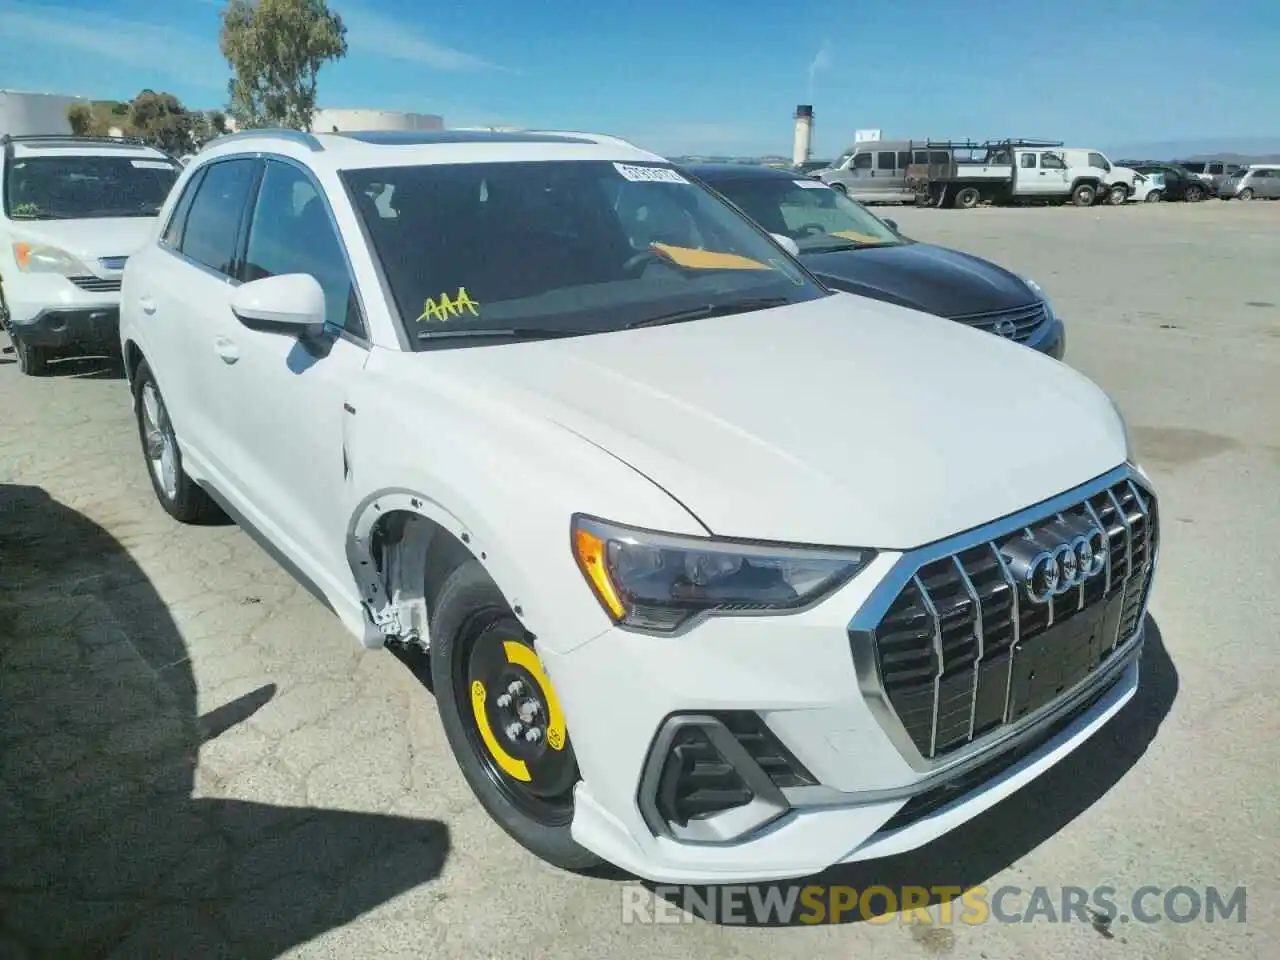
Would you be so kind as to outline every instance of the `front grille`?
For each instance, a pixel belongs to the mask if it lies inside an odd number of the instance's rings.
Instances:
[[[994,312],[950,317],[949,319],[989,332],[996,333],[998,325],[1005,321],[1011,322],[1014,333],[1010,338],[1018,342],[1026,342],[1044,322],[1046,315],[1044,304],[1038,302],[1021,307]]]
[[[938,786],[915,795],[880,829],[879,833],[886,834],[914,823],[969,794],[1038,750],[1073,724],[1094,706],[1119,683],[1121,678],[1117,676],[1114,680],[1102,686],[1068,711],[1011,748]]]
[[[1156,498],[1125,479],[1062,511],[1048,514],[1027,526],[919,566],[872,631],[851,631],[852,644],[873,643],[882,687],[898,719],[923,758],[940,758],[991,732],[1051,704],[1102,666],[1140,629],[1158,538]],[[1068,593],[1039,604],[1032,601],[1025,582],[1018,582],[1010,571],[1011,554],[1032,537],[1067,524],[1091,523],[1106,533],[1105,569]]]
[[[94,292],[119,292],[121,288],[121,278],[107,279],[94,276],[72,276],[67,278],[77,286],[87,291]]]

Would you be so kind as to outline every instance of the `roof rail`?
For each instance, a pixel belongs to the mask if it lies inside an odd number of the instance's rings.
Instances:
[[[201,153],[213,146],[229,142],[258,138],[268,138],[285,139],[303,146],[313,152],[323,152],[324,148],[321,142],[311,133],[290,128],[252,128],[216,137],[209,141],[201,148]]]
[[[639,149],[636,144],[622,138],[611,135],[584,131],[574,131],[531,129],[526,129],[521,132],[539,135],[585,138],[598,143],[605,143]]]
[[[155,147],[143,138],[134,136],[123,136],[119,137],[88,135],[64,134],[4,134],[0,139],[0,144],[19,143],[43,143],[63,142],[86,143],[100,143],[118,145]]]

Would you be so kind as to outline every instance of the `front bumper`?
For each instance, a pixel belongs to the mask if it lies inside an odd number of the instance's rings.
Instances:
[[[661,638],[615,629],[565,654],[542,653],[567,714],[584,781],[577,787],[573,835],[578,842],[616,865],[646,879],[667,883],[760,882],[813,875],[834,864],[883,857],[919,847],[993,806],[1076,749],[1124,706],[1137,690],[1143,635],[1139,626],[1099,668],[1049,703],[946,757],[925,760],[902,740],[878,695],[869,690],[867,664],[851,646],[855,624],[899,588],[904,569],[912,569],[932,547],[907,554],[882,554],[846,588],[819,606],[793,616],[710,619],[682,636]],[[663,761],[681,727],[702,725],[726,763],[743,775],[751,800],[721,814],[664,823]],[[758,717],[775,743],[766,760],[723,717]],[[798,775],[785,782],[776,775],[780,764]],[[1110,484],[1118,477],[1140,479],[1122,469],[1104,479]],[[575,717],[599,717],[602,721],[575,727]]]
[[[10,333],[13,338],[32,346],[60,349],[66,348],[99,349],[111,352],[119,349],[119,309],[117,305],[99,307],[48,308],[20,322],[13,318]]]

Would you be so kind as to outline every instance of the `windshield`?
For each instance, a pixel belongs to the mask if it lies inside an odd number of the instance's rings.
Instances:
[[[695,184],[669,166],[579,161],[425,165],[344,171],[342,175],[359,210],[411,339],[419,349],[429,342],[498,342],[475,334],[505,330],[527,335],[608,332],[693,311],[700,317],[743,310],[749,304],[780,305],[828,296],[782,250],[711,192]]]
[[[795,241],[802,254],[901,244],[905,241],[862,206],[821,182],[777,177],[741,177],[710,181],[712,186],[744,211],[767,231],[789,237]]]
[[[81,219],[115,217],[152,217],[157,215],[181,169],[176,163],[158,158],[109,156],[57,155],[16,158],[9,165],[4,194],[6,215],[12,219]]]

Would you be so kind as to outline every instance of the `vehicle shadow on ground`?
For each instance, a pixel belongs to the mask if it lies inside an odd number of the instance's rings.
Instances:
[[[966,824],[915,851],[871,861],[840,865],[809,878],[786,882],[748,885],[734,900],[733,924],[759,926],[814,925],[814,911],[797,909],[789,918],[776,915],[753,917],[749,905],[785,902],[790,891],[812,885],[851,887],[860,893],[872,886],[888,888],[900,897],[903,887],[922,887],[933,891],[929,905],[958,898],[962,891],[981,885],[1056,834],[1105,795],[1137,763],[1155,737],[1177,695],[1180,680],[1155,620],[1148,616],[1139,688],[1128,704],[1088,741],[1037,779]],[[645,884],[673,905],[689,910],[708,922],[726,923],[726,919],[697,909],[701,903],[714,907],[723,901],[712,887],[698,886],[683,898],[674,888]],[[861,922],[875,917],[862,917],[857,906],[849,906],[836,922]],[[884,899],[871,900],[872,911],[885,911]],[[950,896],[939,896],[935,888],[949,888]],[[823,922],[833,920],[828,911]],[[824,893],[822,903],[831,905]]]
[[[439,874],[450,848],[447,827],[434,821],[192,797],[199,749],[260,709],[276,692],[272,684],[197,717],[195,680],[182,638],[160,597],[126,550],[99,526],[32,486],[0,485],[0,955],[10,960],[28,957],[272,957],[341,925]]]

